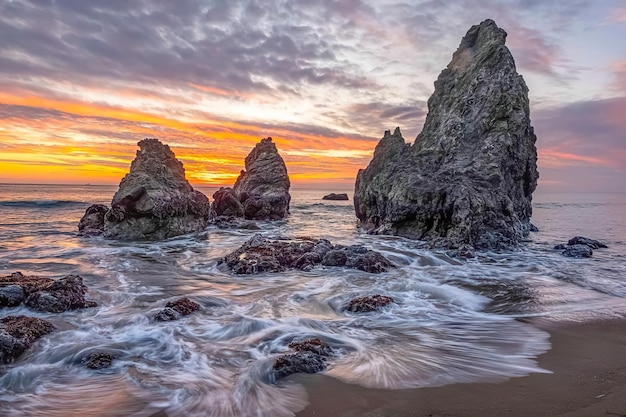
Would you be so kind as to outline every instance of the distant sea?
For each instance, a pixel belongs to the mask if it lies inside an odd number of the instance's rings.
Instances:
[[[533,222],[540,229],[521,250],[497,253],[487,252],[466,261],[449,257],[445,251],[422,250],[416,242],[397,237],[368,235],[359,230],[351,201],[322,201],[322,195],[342,190],[292,190],[291,216],[284,221],[260,223],[261,231],[209,229],[205,232],[153,243],[116,241],[76,237],[78,221],[91,203],[109,203],[117,186],[0,185],[0,190],[0,273],[6,275],[16,271],[57,278],[73,273],[82,276],[99,307],[57,314],[38,313],[24,308],[0,309],[0,316],[23,314],[50,319],[58,328],[12,364],[0,366],[0,416],[290,416],[306,406],[306,387],[289,377],[274,384],[269,376],[273,361],[294,338],[320,337],[342,351],[325,373],[332,378],[368,387],[395,389],[438,386],[459,382],[499,381],[544,370],[538,367],[536,357],[550,348],[548,334],[531,324],[538,321],[584,321],[621,316],[626,310],[626,194],[535,194]],[[362,244],[383,253],[399,267],[377,275],[336,267],[239,277],[218,265],[218,260],[258,232],[268,236],[309,236],[343,244]],[[204,306],[202,310],[176,322],[156,323],[149,318],[168,301],[186,295]],[[597,250],[591,259],[568,259],[552,248],[578,234],[605,242],[610,248]],[[391,295],[398,303],[379,313],[357,314],[343,312],[341,306],[353,297],[375,294]],[[109,369],[94,372],[81,365],[81,360],[94,350],[107,350],[117,358]],[[215,189],[198,188],[210,196]]]

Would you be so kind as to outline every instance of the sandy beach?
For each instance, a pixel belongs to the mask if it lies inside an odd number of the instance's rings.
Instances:
[[[581,417],[626,416],[626,320],[612,320],[580,324],[542,324],[542,328],[550,333],[551,349],[537,359],[541,367],[552,372],[551,374],[532,374],[526,377],[511,379],[503,383],[456,384],[442,387],[395,391],[368,389],[343,383],[323,375],[296,376],[297,380],[306,385],[311,404],[296,416],[301,417],[321,416],[328,417],[481,417]]]

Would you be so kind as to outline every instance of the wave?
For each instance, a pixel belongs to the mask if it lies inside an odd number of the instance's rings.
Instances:
[[[0,207],[32,208],[56,208],[76,206],[83,206],[89,204],[82,201],[66,200],[43,199],[41,200],[24,200],[4,201],[0,201]]]

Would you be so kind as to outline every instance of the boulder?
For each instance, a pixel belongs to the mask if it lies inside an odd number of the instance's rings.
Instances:
[[[572,245],[585,245],[591,248],[591,249],[608,248],[608,246],[596,240],[590,239],[585,237],[577,236],[575,237],[574,237],[568,241],[567,245],[571,246]]]
[[[186,297],[174,301],[168,302],[165,307],[154,316],[154,319],[158,321],[171,321],[180,319],[181,317],[189,315],[195,311],[200,310],[200,305]]]
[[[326,195],[321,199],[326,200],[346,201],[350,199],[346,193],[334,194],[336,193],[333,193]]]
[[[385,272],[394,265],[381,254],[359,245],[348,246],[332,245],[327,239],[319,239],[303,238],[287,240],[270,240],[258,233],[236,250],[219,261],[225,263],[235,274],[254,274],[264,272],[280,272],[291,268],[303,270],[308,270],[317,265],[334,266],[343,266],[373,273]]]
[[[82,277],[75,275],[69,275],[58,280],[35,276],[26,276],[18,271],[8,276],[0,278],[0,307],[12,307],[23,303],[27,306],[40,311],[51,312],[61,312],[74,309],[92,307],[96,306],[96,302],[85,299],[87,288],[83,283]]]
[[[390,304],[395,302],[393,298],[386,296],[377,294],[377,295],[361,297],[350,300],[345,309],[346,311],[355,312],[370,312],[377,311],[386,306]]]
[[[78,227],[79,232],[78,235],[87,237],[101,235],[104,231],[105,215],[109,208],[103,204],[93,204],[87,208],[85,213],[79,222]]]
[[[186,179],[184,167],[168,146],[155,139],[144,139],[138,143],[140,149],[130,167],[130,171],[120,182],[119,190],[115,193],[110,208],[105,215],[104,234],[106,238],[125,240],[160,240],[183,234],[202,231],[208,224],[210,205],[207,197],[199,191],[195,191]]]
[[[302,341],[289,343],[289,347],[296,352],[279,356],[274,363],[273,368],[275,379],[279,379],[295,373],[315,373],[323,371],[327,366],[327,358],[332,355],[333,351],[329,345],[317,338]]]
[[[593,252],[592,248],[586,245],[582,244],[571,245],[566,247],[562,254],[569,257],[580,258],[588,258],[592,256]]]
[[[49,322],[38,318],[23,316],[8,316],[0,319],[0,363],[10,363],[43,336],[50,333],[54,330],[54,326]]]
[[[486,20],[468,31],[447,68],[443,70],[435,84],[435,91],[428,101],[428,114],[422,131],[412,145],[406,144],[398,127],[393,133],[387,131],[377,146],[369,166],[358,173],[355,187],[354,206],[362,227],[370,233],[399,235],[410,238],[427,240],[433,247],[457,248],[465,244],[481,249],[509,248],[516,245],[529,234],[532,209],[531,200],[538,180],[536,137],[530,122],[528,89],[523,79],[516,71],[514,60],[505,43],[506,33],[491,20]]]
[[[214,200],[211,206],[211,217],[225,216],[226,217],[244,217],[244,207],[231,187],[219,187],[221,188],[212,195]]]
[[[275,220],[284,218],[288,214],[291,197],[289,193],[290,182],[285,164],[270,136],[260,141],[245,159],[245,170],[242,170],[233,188],[233,192],[242,205],[244,217],[248,219],[261,220]]]

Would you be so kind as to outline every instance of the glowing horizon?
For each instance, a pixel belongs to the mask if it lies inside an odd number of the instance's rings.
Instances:
[[[383,132],[400,126],[406,141],[412,143],[422,127],[433,84],[470,26],[490,16],[509,33],[507,42],[530,89],[531,118],[538,137],[540,186],[549,190],[588,189],[626,189],[619,179],[626,168],[626,83],[626,59],[607,41],[626,36],[626,21],[617,1],[542,4],[508,0],[461,1],[429,6],[431,11],[389,0],[377,2],[361,0],[344,4],[315,1],[297,6],[283,1],[256,8],[249,4],[191,1],[186,8],[158,2],[149,7],[131,1],[123,11],[110,6],[59,2],[47,5],[21,0],[0,4],[0,26],[6,35],[0,43],[0,183],[118,184],[133,160],[139,139],[154,137],[169,145],[183,165],[192,185],[231,186],[244,166],[244,158],[261,138],[271,136],[286,164],[294,187],[319,187],[324,184],[345,189],[353,187],[358,169],[366,167]],[[582,26],[588,31],[584,40],[577,34]],[[441,16],[433,27],[431,12]],[[595,43],[602,42],[607,46],[599,51]],[[286,14],[289,25],[277,17]]]

